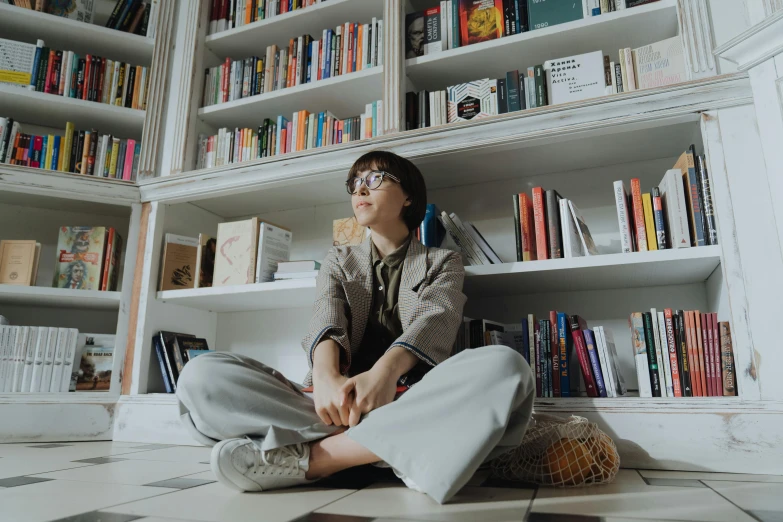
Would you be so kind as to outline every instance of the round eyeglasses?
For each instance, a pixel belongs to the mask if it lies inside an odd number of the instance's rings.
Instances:
[[[370,171],[364,178],[358,177],[354,177],[347,181],[346,182],[346,188],[348,193],[352,195],[356,194],[360,188],[360,187],[363,182],[369,189],[374,190],[380,187],[385,177],[387,177],[400,184],[399,178],[385,171]]]

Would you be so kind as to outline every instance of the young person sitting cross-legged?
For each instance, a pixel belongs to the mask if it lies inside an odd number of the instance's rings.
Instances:
[[[242,491],[260,491],[307,484],[347,468],[372,463],[391,466],[408,487],[425,492],[439,502],[446,502],[466,483],[481,464],[519,445],[532,412],[535,389],[532,372],[522,356],[507,346],[491,346],[464,351],[450,358],[457,333],[462,324],[464,268],[458,252],[422,246],[413,233],[422,221],[426,207],[426,187],[421,173],[410,161],[388,152],[371,152],[359,158],[349,171],[346,184],[358,224],[369,228],[372,236],[358,246],[332,248],[323,262],[317,280],[317,294],[307,335],[302,343],[311,371],[300,386],[271,368],[249,357],[223,352],[202,355],[187,364],[176,387],[183,421],[196,440],[213,446],[211,466],[221,483]]]

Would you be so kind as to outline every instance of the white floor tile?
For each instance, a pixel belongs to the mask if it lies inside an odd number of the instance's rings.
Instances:
[[[197,521],[191,521],[184,519],[180,518],[176,519],[156,517],[147,517],[135,520],[134,522],[199,522]]]
[[[125,443],[116,443],[107,441],[99,442],[63,442],[66,446],[54,448],[38,448],[33,444],[0,444],[0,457],[12,457],[45,456],[51,458],[66,458],[70,460],[75,460],[139,452],[143,450],[133,448]]]
[[[208,465],[185,462],[175,462],[132,460],[124,461],[104,464],[35,475],[42,478],[59,479],[89,482],[99,482],[134,485],[142,485],[210,470]]]
[[[644,518],[658,520],[686,520],[728,522],[753,522],[752,518],[708,488],[685,488],[661,486],[648,486],[634,470],[620,470],[616,482],[612,484],[575,489],[539,488],[532,511],[537,512],[590,515],[612,517]]]
[[[208,447],[182,446],[168,448],[155,450],[137,452],[127,455],[123,455],[124,458],[143,460],[174,461],[200,463],[209,461],[212,448]]]
[[[471,522],[477,520],[484,522],[515,521],[522,520],[533,495],[533,490],[506,488],[488,488],[464,487],[448,504],[440,505],[429,496],[397,484],[375,484],[318,510],[319,513],[327,513],[367,517],[414,518],[418,520],[442,520]]]
[[[638,470],[644,477],[651,478],[685,479],[700,480],[732,481],[733,482],[772,482],[783,483],[783,475],[764,475],[700,472],[669,471],[651,470]]]
[[[217,480],[217,478],[210,468],[205,471],[189,475],[183,478],[195,479],[212,480]],[[209,468],[208,464],[206,468]]]
[[[335,490],[311,488],[300,488],[258,493],[241,493],[217,483],[171,493],[161,497],[148,499],[113,507],[109,511],[119,513],[175,518],[198,521],[221,522],[281,522],[294,519],[353,492],[353,490]]]
[[[161,494],[163,488],[53,480],[24,486],[4,489],[0,493],[0,511],[3,521],[26,522],[41,522],[73,515],[94,510],[108,508],[117,504],[124,503]]]
[[[706,484],[742,508],[748,510],[773,511],[779,511],[783,512],[783,484],[777,483],[758,483],[715,481],[707,481]]]
[[[40,456],[23,456],[5,457],[0,460],[0,479],[67,469],[89,466],[89,464],[85,463],[72,462],[64,457],[54,458]]]

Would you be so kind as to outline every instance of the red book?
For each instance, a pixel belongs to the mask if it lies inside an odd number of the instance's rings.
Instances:
[[[558,333],[557,311],[550,311],[549,318],[551,329],[550,342],[551,348],[550,348],[552,360],[552,383],[553,397],[561,397],[560,374],[560,347]]]
[[[667,355],[669,358],[674,395],[676,397],[682,397],[682,393],[679,368],[678,369],[677,349],[674,332],[673,311],[667,308],[664,311],[665,326],[666,334]]]
[[[535,369],[536,377],[536,397],[542,397],[542,371],[541,373],[542,366],[540,344],[540,325],[538,321],[534,320],[534,341],[536,349],[536,365]]]
[[[644,211],[641,194],[640,181],[637,177],[631,180],[631,197],[635,231],[637,251],[648,251]]]
[[[98,57],[98,62],[97,81],[96,90],[96,101],[101,103],[103,94],[103,86],[105,77],[106,69],[107,64],[106,59]]]
[[[544,199],[544,189],[540,187],[533,187],[532,192],[533,208],[535,231],[536,251],[537,260],[544,260],[548,259],[548,253],[546,215]]]
[[[50,62],[51,67],[50,86],[49,92],[53,94],[59,95],[59,89],[61,81],[62,57],[62,51],[55,51],[53,58],[54,62]]]
[[[52,73],[56,54],[55,50],[50,50],[49,57],[45,79],[44,84],[44,93],[52,93],[51,85]]]
[[[220,0],[212,0],[211,8],[210,13],[210,19],[209,17],[210,22],[214,21],[216,22],[219,18],[221,3],[220,5]]]
[[[704,346],[702,332],[701,313],[698,311],[694,311],[694,338],[696,342],[696,352],[698,359],[699,376],[701,389],[703,396],[709,396],[706,380]]]
[[[702,341],[704,360],[707,395],[710,396],[714,396],[713,381],[712,348],[711,347],[710,332],[708,324],[710,322],[708,313],[700,314],[700,324],[702,336]]]
[[[134,158],[136,141],[132,139],[128,139],[126,143],[127,143],[126,151],[124,160],[125,164],[123,168],[123,173],[122,180],[132,180],[132,167]]]
[[[537,260],[536,249],[536,237],[534,225],[534,215],[532,199],[525,193],[519,193],[519,199],[520,215],[521,239],[523,255],[523,261]]]
[[[41,162],[45,159],[42,158],[43,146],[43,137],[36,135],[33,139],[33,153],[30,159],[30,167],[39,168],[41,167]]]
[[[229,98],[229,80],[231,68],[231,59],[227,57],[223,65],[222,90],[222,101],[227,102]]]
[[[504,13],[503,0],[494,0],[494,6],[493,2],[484,0],[454,0],[459,2],[459,6],[460,46],[468,45],[499,38],[503,35],[503,17]],[[469,21],[481,21],[481,31],[468,31]]]
[[[84,59],[85,60],[85,64],[83,80],[82,97],[83,100],[89,100],[90,82],[90,78],[92,63],[94,63],[93,57],[91,55],[87,54]]]
[[[695,335],[694,320],[694,315],[693,311],[685,311],[686,337],[686,345],[688,354],[688,358],[693,396],[704,396],[701,387],[701,381],[698,373],[699,369]]]
[[[583,335],[582,330],[588,328],[585,322],[580,316],[574,315],[570,316],[570,325],[572,338],[574,342],[574,348],[577,355],[587,391],[588,397],[598,397],[597,389],[592,372],[586,345]]]
[[[106,248],[104,258],[104,264],[102,272],[100,289],[102,291],[108,290],[109,276],[113,246],[115,239],[115,229],[112,227],[108,229],[107,234]]]
[[[230,0],[221,0],[221,11],[218,20],[225,20],[225,28],[229,28],[228,26],[229,14],[228,12],[229,8]]]
[[[721,347],[718,322],[717,313],[712,313],[710,314],[713,345],[714,376],[715,384],[715,389],[717,396],[722,396],[723,394]]]

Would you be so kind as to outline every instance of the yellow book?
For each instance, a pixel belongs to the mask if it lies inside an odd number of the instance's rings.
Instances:
[[[112,145],[113,143],[111,137],[109,135],[109,139],[105,153],[104,166],[104,172],[106,172],[108,178],[110,175],[112,156]],[[97,175],[102,176],[105,174],[102,172]]]
[[[46,157],[44,163],[44,169],[53,170],[52,163],[53,154],[54,146],[54,135],[47,135],[47,146]]]
[[[65,132],[62,142],[62,149],[60,155],[62,162],[60,170],[64,172],[70,172],[71,166],[70,162],[71,156],[72,141],[74,129],[74,125],[71,121],[66,123]]]
[[[112,151],[109,176],[111,178],[117,178],[117,168],[119,153],[119,148],[120,144],[118,138],[112,138]]]
[[[642,193],[642,200],[644,215],[646,232],[648,240],[647,242],[649,250],[657,250],[657,244],[655,227],[652,202],[650,193]]]

